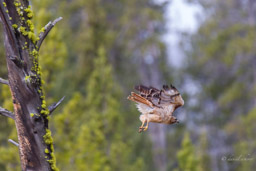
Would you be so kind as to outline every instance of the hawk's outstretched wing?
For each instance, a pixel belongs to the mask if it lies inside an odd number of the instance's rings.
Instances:
[[[160,108],[164,106],[174,104],[175,106],[176,109],[184,104],[184,101],[178,101],[177,102],[176,97],[181,95],[180,94],[176,88],[172,85],[169,87],[168,85],[164,85],[162,89],[160,90],[156,88],[152,87],[148,87],[143,85],[138,85],[140,86],[135,86],[135,89],[139,91],[140,93],[140,97],[141,97],[152,103],[153,106],[160,107]]]
[[[131,91],[131,95],[128,96],[128,99],[133,101],[137,103],[137,107],[140,112],[141,112],[140,119],[142,123],[141,127],[139,128],[139,132],[144,131],[148,129],[149,122],[162,123],[168,124],[179,123],[178,119],[174,116],[173,117],[173,112],[179,107],[183,105],[184,105],[184,101],[181,96],[177,89],[173,86],[171,85],[170,87],[166,85],[165,84],[161,90],[153,87],[149,87],[142,85],[138,85],[140,86],[135,86],[135,89],[139,91],[139,94],[132,92]],[[146,123],[146,126],[143,125]]]

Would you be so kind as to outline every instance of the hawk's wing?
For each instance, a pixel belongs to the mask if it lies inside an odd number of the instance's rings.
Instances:
[[[135,89],[139,91],[140,92],[140,96],[144,98],[148,101],[152,103],[153,105],[154,106],[162,108],[162,107],[173,104],[176,104],[175,97],[180,95],[180,94],[177,89],[173,86],[171,84],[170,88],[168,85],[164,85],[162,89],[160,90],[157,89],[153,87],[147,87],[143,85],[138,85],[140,86],[135,86]]]

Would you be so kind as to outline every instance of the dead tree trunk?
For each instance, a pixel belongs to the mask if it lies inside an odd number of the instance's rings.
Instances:
[[[167,155],[166,148],[167,150],[166,139],[166,125],[162,124],[152,123],[150,123],[149,131],[152,142],[153,159],[154,163],[154,164],[159,171],[166,171],[167,169]],[[151,55],[155,55],[156,56],[152,56],[152,59],[151,63],[146,62],[146,59],[141,59],[140,66],[140,72],[141,81],[145,84],[149,86],[159,87],[162,86],[162,77],[160,73],[159,67],[159,63],[158,58],[156,58],[157,54],[153,54],[155,53],[153,51]],[[154,49],[153,47],[151,50]]]
[[[0,0],[0,17],[4,30],[4,42],[6,53],[6,59],[8,71],[8,81],[0,78],[0,82],[10,87],[14,108],[14,114],[0,107],[0,114],[7,116],[15,120],[18,137],[18,144],[22,170],[26,171],[31,170],[41,171],[58,170],[56,166],[56,161],[54,155],[52,138],[48,123],[50,113],[60,104],[58,103],[50,106],[48,110],[46,106],[45,97],[42,88],[41,70],[38,61],[38,52],[42,42],[56,22],[62,18],[60,18],[46,25],[38,36],[35,35],[34,30],[34,26],[31,20],[33,16],[33,13],[27,0]]]

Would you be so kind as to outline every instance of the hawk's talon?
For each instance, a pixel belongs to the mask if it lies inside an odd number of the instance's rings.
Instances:
[[[144,128],[145,127],[140,127],[139,129],[139,133],[143,132]]]

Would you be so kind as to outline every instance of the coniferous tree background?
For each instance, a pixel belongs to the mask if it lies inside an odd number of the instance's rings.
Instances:
[[[141,170],[149,171],[161,170],[229,170],[246,171],[255,169],[256,151],[255,131],[256,113],[255,105],[256,83],[256,40],[256,5],[255,1],[232,0],[228,1],[216,0],[190,0],[189,3],[195,3],[201,6],[203,10],[198,31],[193,34],[183,34],[182,50],[185,54],[184,65],[180,68],[176,69],[168,64],[167,48],[161,38],[166,32],[165,3],[149,0],[72,0],[68,1],[52,0],[32,0],[31,3],[34,14],[33,20],[37,34],[42,27],[59,16],[65,18],[49,33],[42,46],[40,52],[40,59],[48,105],[59,100],[65,94],[65,100],[52,116],[50,125],[53,135],[58,169],[63,170]],[[141,83],[150,84],[156,86],[167,83],[173,83],[182,93],[186,105],[175,113],[182,116],[180,124],[163,127],[164,136],[158,139],[159,143],[153,139],[154,131],[139,134],[137,131],[140,124],[139,114],[134,105],[125,99],[134,86]],[[17,147],[6,141],[10,139],[17,140],[14,121],[5,117],[0,116],[0,170],[16,171],[21,170]],[[0,84],[0,106],[12,111],[13,107],[10,92],[8,86]],[[0,34],[0,78],[7,78],[7,72],[2,34]],[[253,160],[243,161],[227,161],[227,159],[237,158],[241,156]],[[4,32],[1,24],[0,26],[0,33]],[[191,89],[197,90],[191,94]],[[159,162],[155,156],[162,159]]]

